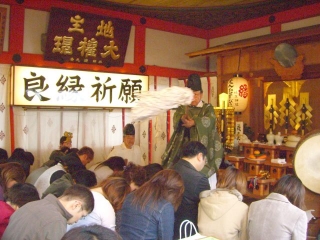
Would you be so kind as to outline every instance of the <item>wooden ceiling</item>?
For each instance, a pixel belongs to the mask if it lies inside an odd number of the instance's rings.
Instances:
[[[287,10],[293,9],[320,2],[320,0],[64,0],[70,2],[74,2],[79,4],[86,5],[139,15],[143,17],[152,18],[163,20],[207,30],[212,30],[224,26],[247,20],[270,15]]]

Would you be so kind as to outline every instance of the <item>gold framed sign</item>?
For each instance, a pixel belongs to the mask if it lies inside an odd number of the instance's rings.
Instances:
[[[132,24],[132,21],[123,19],[115,18],[104,15],[100,15],[58,8],[52,8],[50,12],[50,16],[47,34],[46,37],[46,46],[44,56],[45,60],[62,62],[70,62],[88,64],[97,64],[109,67],[114,66],[119,67],[123,67]]]
[[[96,72],[73,70],[24,66],[12,66],[11,79],[11,104],[17,106],[50,107],[105,108],[130,108],[134,106],[137,100],[136,94],[141,92],[148,91],[148,76],[138,75],[119,74],[102,72]]]

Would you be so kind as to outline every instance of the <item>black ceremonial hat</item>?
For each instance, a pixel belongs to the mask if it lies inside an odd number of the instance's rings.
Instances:
[[[200,77],[198,74],[190,74],[188,78],[187,85],[187,87],[193,90],[194,91],[202,91],[202,87]]]
[[[124,127],[123,131],[123,135],[135,135],[135,128],[133,124],[128,124]]]

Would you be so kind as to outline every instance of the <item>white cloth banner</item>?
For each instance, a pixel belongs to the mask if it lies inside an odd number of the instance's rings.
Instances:
[[[10,77],[10,65],[6,64],[0,64],[0,148],[5,149],[10,157],[11,153],[11,146],[10,124],[10,107],[9,103]]]

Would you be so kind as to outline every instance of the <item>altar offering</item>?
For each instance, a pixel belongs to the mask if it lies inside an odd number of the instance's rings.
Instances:
[[[271,159],[271,163],[286,164],[286,159],[276,158],[278,159]]]

